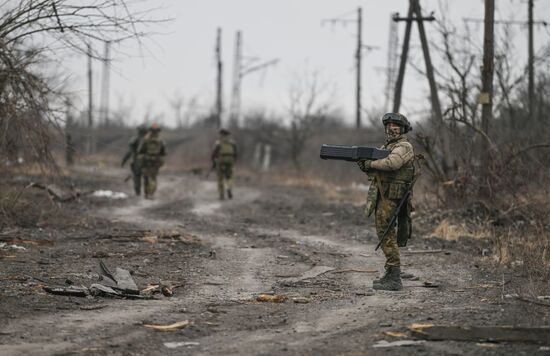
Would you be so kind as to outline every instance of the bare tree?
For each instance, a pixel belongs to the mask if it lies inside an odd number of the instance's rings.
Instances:
[[[421,133],[416,135],[416,140],[423,150],[427,159],[426,166],[433,180],[440,184],[445,193],[442,197],[448,202],[464,200],[453,198],[469,197],[475,199],[483,198],[480,194],[481,189],[488,193],[488,197],[495,198],[496,193],[526,185],[524,178],[527,174],[536,179],[545,179],[539,172],[545,172],[548,161],[543,153],[550,145],[546,140],[548,127],[531,121],[528,126],[524,124],[529,116],[527,105],[528,99],[525,67],[516,62],[515,49],[513,45],[513,26],[501,25],[495,28],[495,82],[492,102],[494,107],[491,131],[487,131],[481,119],[481,102],[486,102],[486,98],[482,96],[480,63],[482,58],[482,41],[478,39],[480,33],[471,30],[466,21],[463,27],[458,27],[443,17],[449,10],[441,8],[441,18],[437,22],[438,35],[430,44],[436,49],[438,85],[444,94],[444,125],[452,132],[451,139],[452,150],[449,155],[441,156],[440,144],[437,139],[441,128],[418,125]],[[548,65],[548,47],[542,47],[535,59],[539,66]],[[544,76],[539,76],[540,85],[538,102],[543,102],[545,97]],[[541,105],[536,111],[542,117],[547,117],[548,107]],[[445,164],[450,167],[451,176],[445,175]],[[533,165],[538,165],[543,169],[532,169]],[[529,157],[529,161],[520,160]]]
[[[173,111],[175,122],[178,128],[180,129],[188,126],[188,123],[184,123],[184,119],[183,108],[186,101],[182,94],[177,89],[172,95],[172,97],[167,98],[168,102],[170,106]]]
[[[46,40],[46,45],[51,45],[56,42],[60,43],[65,47],[86,53],[86,44],[93,41],[97,41],[117,43],[130,38],[140,39],[146,34],[138,29],[141,25],[155,23],[160,21],[148,18],[150,10],[136,11],[131,10],[133,5],[139,2],[134,0],[90,0],[86,1],[70,0],[24,0],[20,1],[4,1],[0,6],[2,13],[0,17],[0,38],[2,42],[2,48],[5,49],[12,45],[21,45],[26,40],[37,39],[37,35]]]
[[[185,111],[183,115],[183,121],[185,126],[188,127],[192,124],[192,122],[196,120],[197,114],[199,107],[198,103],[198,99],[195,95],[188,100]]]
[[[290,128],[287,139],[289,146],[291,159],[294,165],[297,169],[301,169],[299,158],[314,127],[315,123],[325,115],[330,109],[330,98],[331,94],[329,85],[321,80],[319,72],[306,69],[302,75],[296,75],[289,92],[289,101],[288,112],[290,119]]]
[[[154,23],[159,21],[150,19],[147,11],[132,11],[134,1],[126,0],[91,0],[87,1],[69,0],[23,0],[21,1],[3,1],[0,5],[0,135],[1,139],[0,150],[5,153],[8,147],[40,162],[53,162],[49,148],[51,127],[57,127],[60,119],[54,104],[61,96],[48,81],[44,72],[44,64],[51,59],[60,59],[65,50],[86,53],[88,44],[95,41],[108,41],[115,43],[132,38],[138,41],[146,34],[139,29],[141,25]],[[26,144],[20,144],[17,140],[24,140]],[[99,52],[94,55],[100,57]]]

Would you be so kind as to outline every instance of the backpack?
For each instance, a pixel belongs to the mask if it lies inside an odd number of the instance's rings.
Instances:
[[[162,166],[162,158],[161,156],[163,148],[163,143],[161,140],[154,138],[148,138],[143,143],[144,147],[142,148],[141,152],[143,152],[143,159],[142,164],[145,166]]]

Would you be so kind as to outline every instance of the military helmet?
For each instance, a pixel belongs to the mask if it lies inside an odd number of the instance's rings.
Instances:
[[[394,123],[402,127],[403,127],[403,133],[406,133],[412,130],[412,128],[407,118],[403,115],[399,113],[387,113],[382,116],[382,122],[384,126],[386,126],[390,123]]]
[[[222,128],[219,130],[219,134],[223,136],[226,136],[230,134],[230,133],[227,129],[223,128]]]
[[[157,133],[161,131],[161,129],[159,125],[156,122],[154,123],[150,126],[149,131]]]
[[[148,130],[147,126],[145,124],[141,124],[137,126],[137,130],[139,134],[145,134]]]

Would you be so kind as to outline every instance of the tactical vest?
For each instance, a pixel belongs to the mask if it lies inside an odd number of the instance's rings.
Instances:
[[[235,148],[234,143],[228,140],[221,140],[218,142],[219,146],[219,150],[217,156],[219,162],[222,163],[233,163],[236,151],[235,153]]]
[[[378,171],[377,174],[380,180],[381,186],[383,190],[384,197],[391,199],[400,199],[403,195],[414,177],[415,170],[414,165],[414,158],[397,170],[393,171]],[[398,143],[403,142],[403,139],[399,139],[382,146],[382,149],[393,150]]]
[[[365,210],[366,215],[369,216],[373,213],[376,208],[377,204],[379,198],[386,199],[392,199],[396,200],[402,198],[414,178],[415,171],[414,164],[414,157],[411,161],[403,165],[400,169],[393,171],[385,171],[379,170],[373,175],[369,175],[370,185],[367,197],[367,202]],[[402,138],[391,142],[381,147],[383,149],[387,149],[391,151],[398,143],[403,142]]]
[[[161,155],[163,144],[161,140],[157,138],[148,138],[143,142],[144,148],[140,151],[144,151],[143,156],[143,160],[142,164],[146,166],[156,166],[161,165],[162,159]]]

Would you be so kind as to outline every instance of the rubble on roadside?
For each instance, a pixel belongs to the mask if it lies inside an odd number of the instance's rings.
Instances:
[[[100,283],[92,283],[89,287],[69,285],[70,286],[61,286],[43,285],[44,291],[54,295],[58,295],[82,297],[92,296],[97,297],[132,299],[155,299],[154,294],[160,293],[168,297],[173,296],[173,289],[183,286],[183,284],[172,286],[162,284],[150,285],[144,289],[140,290],[129,271],[118,267],[112,273],[108,268],[101,260],[99,266],[99,273]]]

